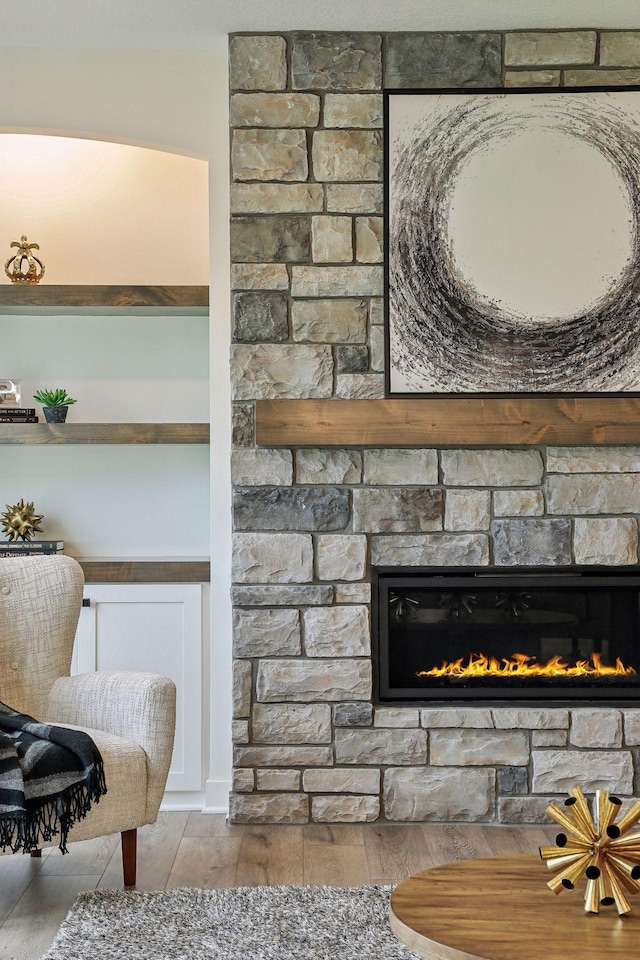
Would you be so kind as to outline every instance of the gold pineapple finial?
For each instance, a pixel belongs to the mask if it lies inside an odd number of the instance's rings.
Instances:
[[[32,253],[33,250],[39,250],[39,243],[29,242],[27,236],[23,235],[20,241],[13,241],[9,246],[18,248],[18,252],[8,259],[5,264],[5,272],[12,283],[33,284],[39,283],[45,272],[45,267],[41,260]]]
[[[26,503],[21,499],[18,503],[12,506],[7,504],[5,513],[1,514],[3,531],[11,542],[20,539],[29,542],[35,532],[43,532],[38,522],[43,519],[45,515],[36,515],[34,511],[34,502]]]
[[[568,791],[570,797],[564,801],[566,812],[553,803],[546,808],[546,815],[563,827],[566,832],[558,834],[555,846],[540,846],[540,856],[556,874],[546,885],[557,895],[566,889],[572,890],[584,874],[587,879],[585,898],[585,912],[598,913],[600,905],[616,905],[619,915],[629,913],[631,908],[624,891],[636,894],[640,889],[640,833],[627,835],[629,830],[640,821],[640,801],[634,802],[617,824],[615,821],[623,801],[604,790],[596,790],[596,816],[594,820],[581,788],[577,786]]]

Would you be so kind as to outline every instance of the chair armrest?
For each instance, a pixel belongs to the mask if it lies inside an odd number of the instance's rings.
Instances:
[[[56,679],[51,690],[47,707],[46,720],[61,724],[69,724],[101,730],[134,741],[142,747],[147,757],[148,788],[147,797],[147,815],[150,822],[155,822],[166,784],[172,753],[175,728],[176,687],[172,680],[155,674],[129,671],[100,671]]]

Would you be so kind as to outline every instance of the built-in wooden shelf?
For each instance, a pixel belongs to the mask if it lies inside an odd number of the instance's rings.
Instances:
[[[176,313],[183,314],[206,313],[209,301],[209,288],[205,285],[159,286],[83,285],[36,285],[0,284],[0,310],[1,314],[26,313],[44,313],[61,314],[76,312],[126,313],[132,309],[137,313]]]
[[[33,444],[208,444],[210,428],[208,423],[70,423],[58,424],[40,423],[36,424],[0,423],[0,444],[28,445]]]
[[[87,560],[78,557],[79,563],[83,569],[86,583],[207,583],[210,578],[210,562],[205,560]]]
[[[520,397],[516,398],[436,398],[361,400],[262,400],[256,402],[256,442],[264,446],[454,446],[560,444],[640,444],[640,397],[561,398]]]

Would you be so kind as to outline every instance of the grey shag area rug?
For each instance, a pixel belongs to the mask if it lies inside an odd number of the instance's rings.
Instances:
[[[43,960],[414,960],[415,955],[401,944],[389,929],[388,914],[391,886],[368,886],[351,888],[286,886],[274,887],[247,887],[216,890],[182,888],[168,891],[89,891],[79,896]]]

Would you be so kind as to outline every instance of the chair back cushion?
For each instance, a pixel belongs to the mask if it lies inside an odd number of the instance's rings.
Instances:
[[[75,634],[81,605],[84,578],[81,566],[71,557],[58,556],[34,556],[0,559],[0,699],[16,710],[38,717],[45,707],[51,687],[58,677],[69,675]]]

